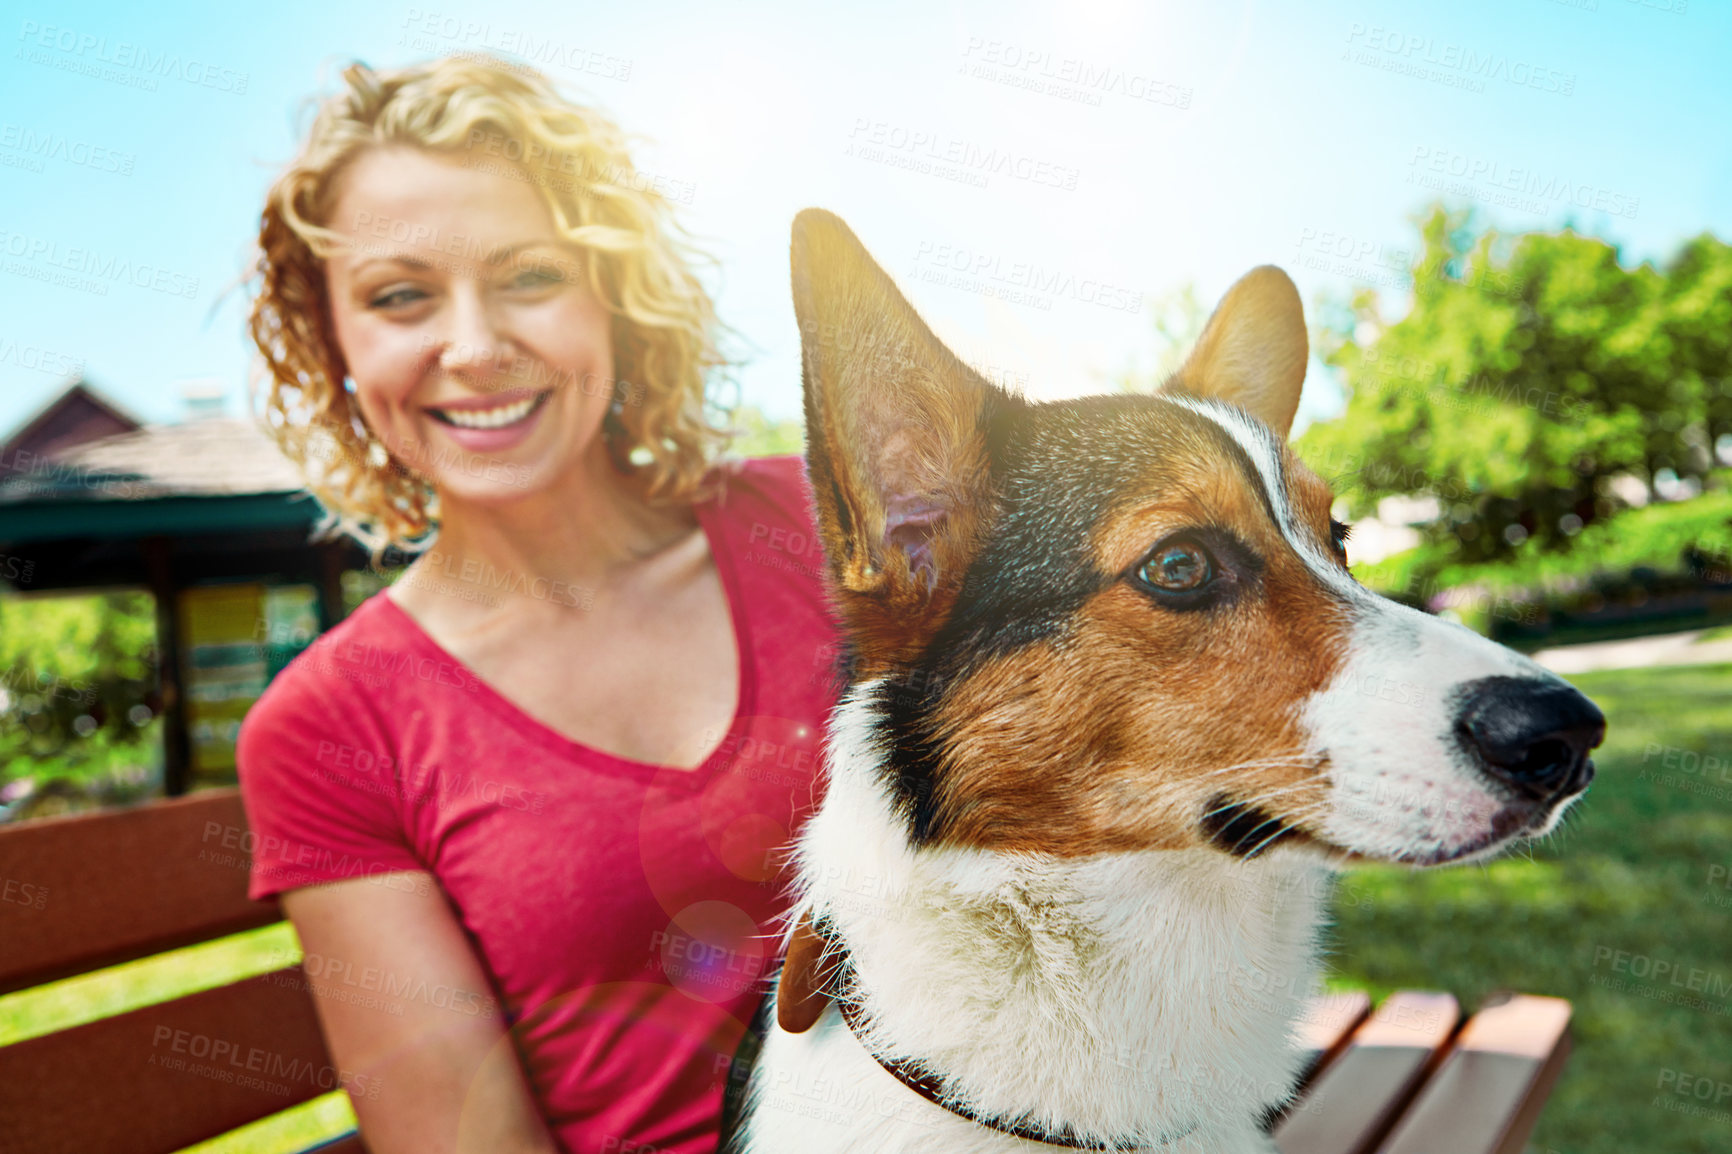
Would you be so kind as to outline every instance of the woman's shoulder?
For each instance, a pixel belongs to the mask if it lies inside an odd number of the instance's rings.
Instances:
[[[318,716],[328,725],[371,712],[368,704],[391,685],[390,671],[413,662],[416,640],[411,621],[380,591],[366,600],[334,627],[317,637],[272,679],[243,722],[243,739],[249,729],[256,731],[303,724],[308,716]]]
[[[413,638],[403,627],[404,617],[381,591],[362,604],[349,617],[318,638],[275,677],[243,720],[236,750],[237,776],[255,845],[249,894],[255,901],[293,888],[370,874],[429,868],[411,849],[405,827],[398,741],[392,718],[406,711],[391,699],[391,679],[379,679],[380,664],[368,654],[412,652]]]

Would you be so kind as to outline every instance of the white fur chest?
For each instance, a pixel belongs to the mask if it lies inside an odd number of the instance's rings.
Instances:
[[[864,1037],[857,1039],[832,1008],[812,1031],[793,1036],[773,1027],[752,1079],[752,1113],[741,1149],[756,1154],[802,1151],[990,1151],[1046,1149],[955,1116],[903,1086],[868,1054],[917,1062],[943,1078],[946,1090],[978,1113],[1101,1136],[1140,1137],[1155,1150],[1269,1151],[1256,1123],[1261,1108],[1282,1100],[1298,1071],[1290,1033],[1315,987],[1316,937],[1330,874],[1306,855],[1276,851],[1245,862],[1213,850],[1126,853],[1074,859],[1022,856],[968,849],[913,850],[879,783],[858,692],[835,716],[829,794],[800,841],[801,914],[821,919],[845,945],[857,975]]]

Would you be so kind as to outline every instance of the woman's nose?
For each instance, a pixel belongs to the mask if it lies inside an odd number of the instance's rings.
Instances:
[[[504,369],[509,342],[482,293],[478,291],[459,291],[452,293],[443,332],[439,359],[441,368],[451,372],[490,373]]]

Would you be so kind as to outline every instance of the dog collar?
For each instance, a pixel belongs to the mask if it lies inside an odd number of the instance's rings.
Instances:
[[[1152,1140],[1116,1140],[1104,1142],[1081,1138],[1068,1125],[1053,1131],[1028,1122],[983,1114],[945,1094],[940,1079],[910,1062],[886,1058],[874,1051],[864,1040],[864,1029],[855,992],[858,988],[857,977],[846,947],[826,925],[817,930],[828,941],[836,959],[836,975],[842,987],[834,1000],[843,1020],[856,1040],[877,1063],[906,1087],[930,1102],[961,1118],[1009,1136],[1062,1148],[1112,1153],[1168,1145],[1197,1131],[1199,1122],[1176,1133],[1162,1135]]]

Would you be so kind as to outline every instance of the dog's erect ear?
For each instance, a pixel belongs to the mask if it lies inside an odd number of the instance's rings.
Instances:
[[[827,939],[815,931],[808,914],[797,925],[791,937],[777,987],[776,1010],[778,1025],[787,1033],[803,1033],[814,1025],[832,999],[831,982],[839,965],[833,953],[826,955]]]
[[[1279,267],[1262,266],[1251,271],[1232,286],[1214,312],[1191,355],[1171,384],[1195,395],[1223,400],[1247,410],[1285,439],[1298,405],[1308,357],[1308,341],[1300,297],[1291,279]]]
[[[988,478],[986,427],[992,406],[1010,402],[940,343],[844,223],[829,212],[808,209],[792,225],[792,286],[801,335],[808,466],[833,585],[866,673],[915,654],[947,614],[978,539]]]

